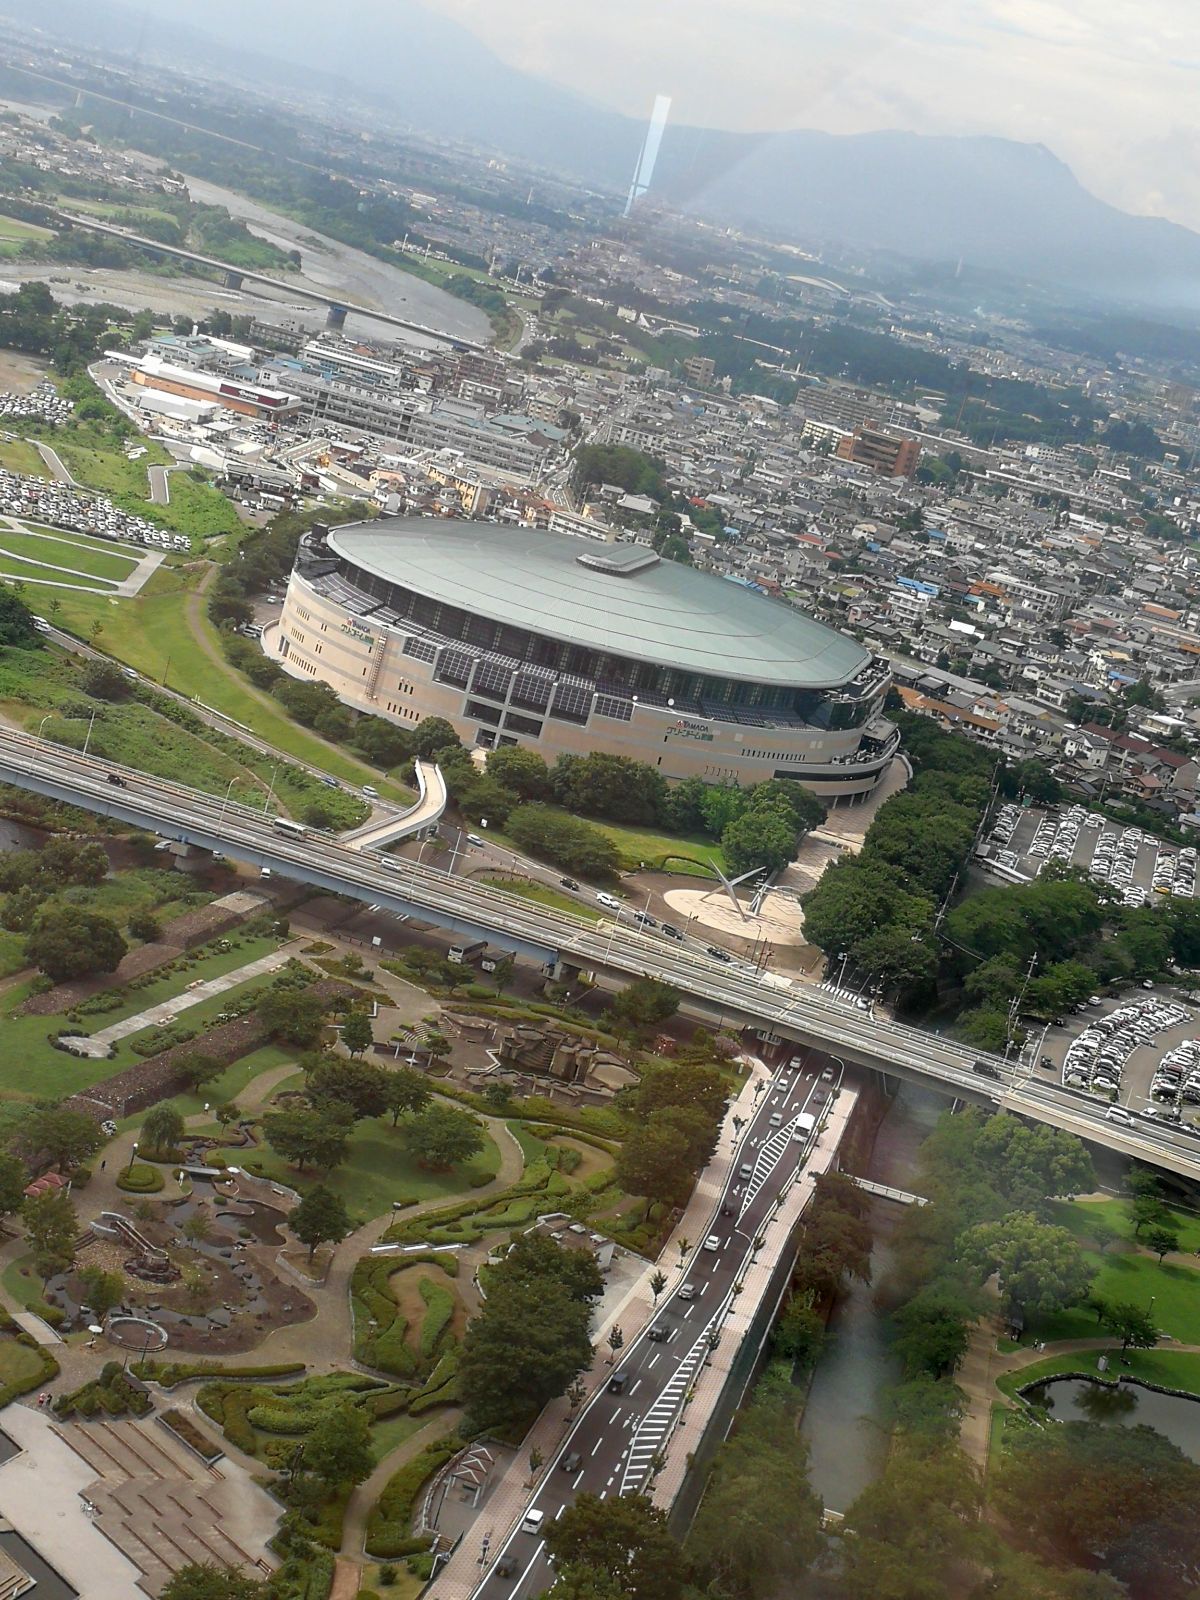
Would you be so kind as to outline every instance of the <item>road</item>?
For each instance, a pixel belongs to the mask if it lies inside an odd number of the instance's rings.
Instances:
[[[151,503],[167,506],[170,501],[169,474],[171,469],[165,466],[153,465],[147,468],[150,499]]]
[[[49,470],[53,478],[74,488],[82,488],[73,477],[69,470],[58,454],[51,446],[35,441],[36,448],[46,466]]]
[[[445,930],[488,939],[519,956],[624,978],[648,975],[680,989],[693,1012],[713,1021],[768,1029],[800,1046],[826,1050],[863,1067],[913,1079],[954,1096],[1002,1106],[1194,1180],[1200,1177],[1200,1138],[1181,1128],[1107,1121],[1101,1104],[1084,1094],[1044,1081],[999,1057],[982,1055],[953,1040],[870,1014],[825,991],[799,987],[730,956],[718,960],[705,948],[611,920],[592,925],[567,912],[518,899],[496,888],[405,859],[359,851],[332,836],[273,822],[250,808],[98,760],[10,729],[0,732],[0,778],[204,849],[219,849],[292,880],[431,922]]]
[[[544,1529],[579,1493],[590,1492],[605,1498],[646,1488],[656,1456],[664,1450],[686,1394],[719,1334],[737,1283],[776,1198],[803,1163],[814,1134],[801,1129],[801,1114],[817,1115],[837,1083],[821,1080],[823,1070],[840,1080],[840,1071],[824,1054],[803,1052],[800,1070],[780,1069],[740,1139],[738,1153],[706,1233],[718,1246],[710,1252],[700,1239],[650,1322],[632,1343],[619,1352],[609,1381],[583,1410],[530,1499],[526,1512],[541,1512]],[[555,1578],[540,1535],[525,1531],[523,1521],[489,1556],[489,1565],[475,1593],[477,1600],[527,1600],[548,1590]]]

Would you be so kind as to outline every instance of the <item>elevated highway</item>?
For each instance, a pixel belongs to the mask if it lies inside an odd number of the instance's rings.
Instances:
[[[1106,1122],[1102,1106],[1089,1097],[1040,1080],[998,1057],[988,1057],[952,1040],[867,1014],[823,991],[792,985],[733,959],[719,961],[691,942],[683,944],[612,921],[595,923],[402,858],[381,856],[315,830],[297,837],[258,811],[9,730],[0,730],[0,779],[199,848],[220,850],[298,882],[373,904],[498,946],[552,968],[594,971],[624,979],[645,974],[670,984],[687,996],[690,1011],[714,1022],[764,1029],[797,1045],[826,1052],[844,1063],[918,1081],[952,1096],[1002,1106],[1190,1179],[1200,1179],[1200,1138],[1176,1128]]]

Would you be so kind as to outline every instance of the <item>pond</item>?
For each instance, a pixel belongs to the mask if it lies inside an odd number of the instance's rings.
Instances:
[[[282,1242],[281,1226],[284,1220],[284,1213],[278,1209],[253,1202],[238,1202],[237,1209],[217,1211],[217,1218],[236,1234],[244,1230],[261,1243],[277,1244]]]
[[[1165,1394],[1127,1381],[1115,1386],[1088,1379],[1058,1378],[1031,1387],[1025,1396],[1031,1403],[1040,1406],[1056,1419],[1064,1421],[1085,1421],[1134,1426],[1146,1425],[1168,1438],[1194,1461],[1200,1463],[1200,1400]]]
[[[34,1580],[34,1587],[28,1592],[39,1600],[78,1600],[78,1592],[25,1540],[13,1530],[0,1531],[0,1548]]]

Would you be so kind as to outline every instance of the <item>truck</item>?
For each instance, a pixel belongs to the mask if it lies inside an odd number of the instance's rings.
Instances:
[[[488,947],[486,940],[480,940],[473,943],[467,944],[457,943],[451,946],[448,952],[448,962],[458,965],[467,964],[482,956]]]
[[[792,1138],[798,1140],[807,1140],[814,1131],[816,1124],[816,1117],[810,1113],[802,1112],[796,1116]]]

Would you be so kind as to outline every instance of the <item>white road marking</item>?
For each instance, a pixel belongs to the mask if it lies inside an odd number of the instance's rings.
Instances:
[[[636,1391],[643,1380],[639,1377],[631,1387],[630,1392],[631,1397]]]
[[[586,1469],[581,1469],[572,1486],[574,1490],[578,1490],[580,1484],[585,1474]]]
[[[593,1456],[597,1453],[604,1441],[603,1436],[597,1440],[590,1454]]]
[[[661,1358],[662,1351],[656,1353],[647,1365],[647,1371],[653,1370],[653,1368]]]

